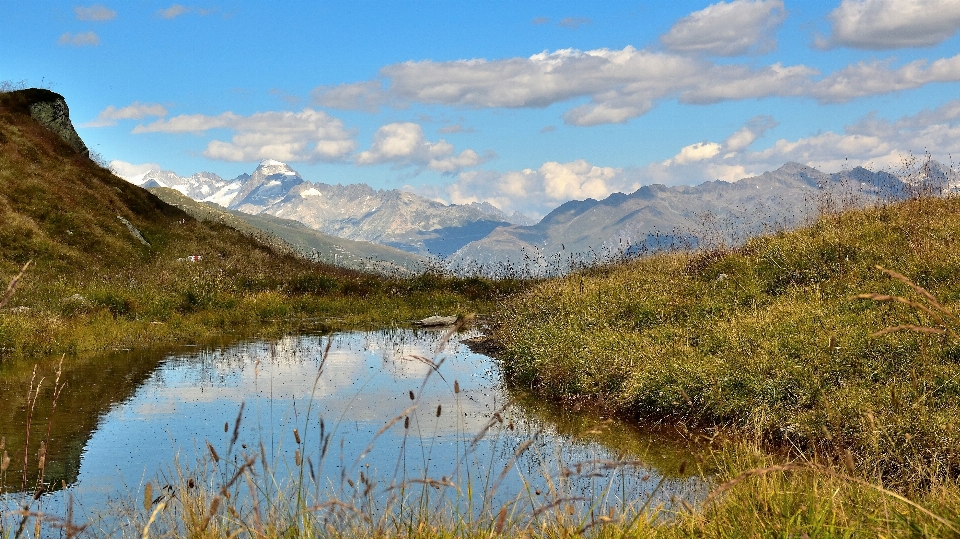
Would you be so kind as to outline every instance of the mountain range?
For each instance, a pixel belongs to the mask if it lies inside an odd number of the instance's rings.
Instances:
[[[860,167],[831,174],[797,163],[787,163],[778,169],[734,182],[713,181],[694,186],[648,185],[630,194],[616,193],[602,200],[570,201],[555,209],[534,226],[503,226],[482,239],[469,244],[447,259],[447,266],[465,271],[472,267],[521,266],[535,274],[562,272],[577,265],[633,253],[672,248],[711,248],[738,245],[752,235],[796,227],[827,211],[863,206],[889,200],[898,200],[916,193],[943,194],[956,191],[960,183],[955,172],[929,160],[922,168],[903,175],[873,171]]]
[[[376,190],[366,184],[336,185],[308,182],[289,166],[276,160],[263,160],[254,172],[227,181],[214,174],[204,172],[183,178],[169,171],[155,170],[131,180],[145,187],[171,187],[198,201],[213,202],[242,213],[293,220],[331,236],[378,243],[422,256],[442,257],[447,268],[458,273],[490,273],[508,267],[530,274],[560,273],[578,265],[625,254],[672,248],[704,248],[739,244],[751,235],[798,226],[829,209],[856,207],[901,198],[917,192],[954,193],[960,185],[956,172],[931,160],[905,173],[874,172],[861,167],[829,174],[798,163],[787,163],[778,169],[735,182],[713,181],[694,186],[647,185],[630,194],[615,193],[602,200],[587,199],[566,202],[534,224],[519,214],[508,216],[487,202],[468,205],[445,204],[400,190]]]
[[[369,271],[391,275],[405,275],[421,273],[431,264],[428,259],[418,255],[390,247],[368,242],[351,240],[328,235],[313,229],[298,221],[280,218],[265,214],[254,215],[197,201],[172,188],[166,187],[149,187],[149,191],[165,202],[182,210],[199,221],[221,223],[280,251],[288,252],[309,260],[317,261],[362,271]]]
[[[243,174],[228,181],[215,174],[202,172],[184,178],[168,171],[156,170],[127,180],[146,188],[159,187],[172,188],[197,201],[216,203],[229,209],[257,215],[268,215],[295,220],[323,233],[347,239],[374,242],[423,256],[448,257],[468,243],[481,239],[498,227],[530,223],[529,219],[519,214],[509,216],[487,202],[464,205],[446,204],[401,190],[377,190],[365,184],[337,185],[308,182],[287,164],[267,158],[250,174]]]

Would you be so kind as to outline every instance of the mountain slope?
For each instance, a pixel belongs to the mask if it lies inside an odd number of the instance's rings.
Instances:
[[[446,204],[400,190],[377,190],[365,184],[336,185],[309,182],[285,163],[268,159],[261,162],[253,174],[243,174],[227,182],[215,174],[201,172],[185,178],[168,171],[156,170],[127,180],[145,187],[171,187],[198,201],[212,202],[253,215],[268,215],[299,221],[323,233],[347,239],[377,243],[424,256],[448,256],[466,244],[483,238],[498,227],[529,222],[523,215],[508,216],[488,203],[475,203],[466,205]]]
[[[294,253],[310,260],[316,260],[349,268],[391,274],[408,274],[421,272],[426,266],[427,260],[411,253],[372,243],[349,240],[328,235],[310,228],[297,221],[274,217],[267,214],[253,215],[196,201],[176,189],[165,187],[151,187],[150,191],[166,202],[183,210],[198,220],[217,222],[231,227],[262,242]]]
[[[695,186],[645,186],[630,194],[616,193],[603,200],[570,201],[560,206],[535,225],[503,227],[482,239],[462,247],[447,262],[453,268],[496,267],[500,265],[523,265],[535,273],[564,270],[570,262],[588,261],[625,251],[632,252],[673,248],[705,247],[740,244],[751,235],[801,224],[827,208],[863,206],[881,200],[897,199],[924,186],[925,180],[911,183],[892,174],[859,168],[835,174],[828,174],[797,163],[788,163],[779,169],[733,183],[714,181]]]

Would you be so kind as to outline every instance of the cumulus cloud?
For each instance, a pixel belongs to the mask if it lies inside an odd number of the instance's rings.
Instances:
[[[100,42],[99,36],[93,31],[74,34],[67,32],[61,35],[58,40],[58,44],[63,45],[69,45],[78,47],[87,46],[98,46]]]
[[[371,148],[356,155],[355,162],[360,165],[368,165],[389,163],[399,166],[415,166],[446,174],[453,174],[465,168],[474,167],[492,158],[492,152],[482,156],[475,151],[468,149],[456,154],[454,147],[442,139],[437,142],[426,141],[421,125],[409,122],[385,124],[376,131]]]
[[[770,116],[763,115],[754,117],[721,143],[706,141],[696,143],[685,146],[673,157],[663,162],[662,167],[686,165],[710,160],[722,154],[723,159],[729,159],[748,147],[768,130],[776,126],[776,121]],[[723,175],[730,176],[730,170]]]
[[[549,17],[544,17],[540,16],[542,17],[537,17],[533,19],[532,18],[531,24],[538,25],[548,24],[551,20]]]
[[[960,81],[960,54],[952,57],[939,59],[933,62],[925,60],[917,60],[896,68],[891,68],[890,61],[861,62],[844,68],[818,81],[807,84],[804,88],[804,92],[821,102],[844,102],[860,97],[918,88],[931,83]]]
[[[100,4],[95,4],[90,6],[78,6],[74,8],[77,19],[83,21],[107,21],[116,18],[117,12]]]
[[[678,154],[664,163],[668,166],[673,163],[681,165],[705,160],[715,156],[721,151],[721,145],[713,142],[700,142],[683,147]]]
[[[761,115],[753,118],[726,139],[722,146],[723,151],[728,152],[738,152],[744,150],[767,131],[777,126],[777,123],[773,117],[766,115]]]
[[[83,125],[85,127],[104,127],[116,125],[118,120],[140,120],[149,117],[163,117],[167,115],[167,109],[159,104],[141,103],[137,101],[130,105],[120,108],[110,105],[100,112],[96,119]]]
[[[502,173],[490,171],[470,171],[459,173],[456,182],[447,187],[447,194],[452,202],[462,204],[477,202],[488,202],[508,212],[520,211],[544,215],[560,203],[573,199],[604,198],[615,192],[632,192],[641,186],[635,170],[596,166],[582,159],[565,163],[555,162],[546,162],[537,169],[527,169]]]
[[[318,103],[333,107],[371,110],[385,104],[399,107],[412,102],[424,104],[472,108],[540,108],[578,99],[587,101],[566,111],[562,117],[568,125],[585,126],[624,122],[644,114],[665,100],[675,99],[683,103],[708,104],[725,101],[772,97],[792,97],[813,99],[823,103],[843,102],[862,97],[922,87],[927,84],[960,80],[960,55],[931,62],[920,60],[896,67],[892,60],[857,63],[825,75],[806,65],[783,65],[779,63],[763,66],[732,63],[714,63],[700,56],[628,47],[621,49],[598,49],[585,51],[566,49],[536,54],[527,58],[483,59],[448,61],[410,61],[382,67],[380,80],[318,88],[314,96]]]
[[[243,116],[228,112],[215,116],[199,114],[193,115],[181,115],[135,127],[132,133],[201,133],[214,129],[226,129],[235,132],[230,142],[215,140],[209,142],[203,154],[209,158],[228,161],[254,161],[266,158],[271,158],[285,161],[332,162],[344,160],[357,146],[353,132],[347,129],[340,120],[320,111],[306,108],[299,112],[284,112],[276,111],[255,113],[249,116]]]
[[[843,0],[840,5],[827,16],[831,23],[831,36],[817,40],[817,46],[824,48],[840,46],[874,50],[932,46],[947,40],[960,30],[960,4],[955,0]]]
[[[718,2],[691,14],[677,22],[660,40],[667,48],[678,52],[693,53],[702,53],[723,56],[735,56],[750,53],[766,53],[776,48],[775,31],[785,19],[785,12],[782,0],[734,0],[730,2]]]

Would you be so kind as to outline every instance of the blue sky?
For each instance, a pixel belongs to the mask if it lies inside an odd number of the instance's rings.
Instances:
[[[252,171],[264,157],[287,161],[309,181],[332,183],[364,182],[380,188],[405,188],[449,202],[489,201],[507,210],[541,215],[568,199],[598,198],[651,183],[695,184],[714,179],[732,181],[797,161],[831,172],[855,166],[896,170],[910,153],[950,161],[960,135],[960,0],[846,0],[822,1],[736,0],[725,2],[536,2],[422,0],[264,3],[234,0],[184,4],[134,0],[91,3],[0,0],[0,81],[48,87],[66,96],[81,137],[128,177],[157,166],[185,175],[208,170],[227,178]]]

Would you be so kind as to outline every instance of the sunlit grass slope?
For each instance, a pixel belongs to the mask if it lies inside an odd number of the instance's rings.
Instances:
[[[874,337],[870,334],[887,327],[909,324],[944,328],[920,309],[898,302],[854,298],[861,293],[895,294],[928,304],[918,291],[876,269],[877,264],[901,273],[940,300],[947,309],[957,305],[960,290],[960,200],[923,198],[884,207],[829,215],[803,229],[750,240],[741,248],[696,254],[666,254],[583,272],[542,284],[512,300],[501,313],[497,337],[508,351],[504,364],[512,380],[554,399],[598,401],[624,414],[710,429],[716,427],[755,435],[767,445],[824,461],[852,464],[858,475],[881,479],[898,488],[911,488],[960,474],[960,344],[948,336],[902,331]]]
[[[456,280],[427,275],[406,279],[390,279],[303,260],[271,248],[228,227],[198,221],[146,191],[119,178],[67,144],[56,134],[33,119],[29,107],[35,102],[61,97],[44,89],[0,93],[0,281],[7,283],[29,259],[35,262],[20,283],[13,301],[0,314],[0,356],[70,352],[188,340],[220,332],[282,332],[304,325],[335,328],[399,324],[422,316],[472,311],[516,284],[478,280]],[[133,225],[149,245],[134,236],[123,220]],[[183,260],[190,255],[201,255],[199,263]]]

